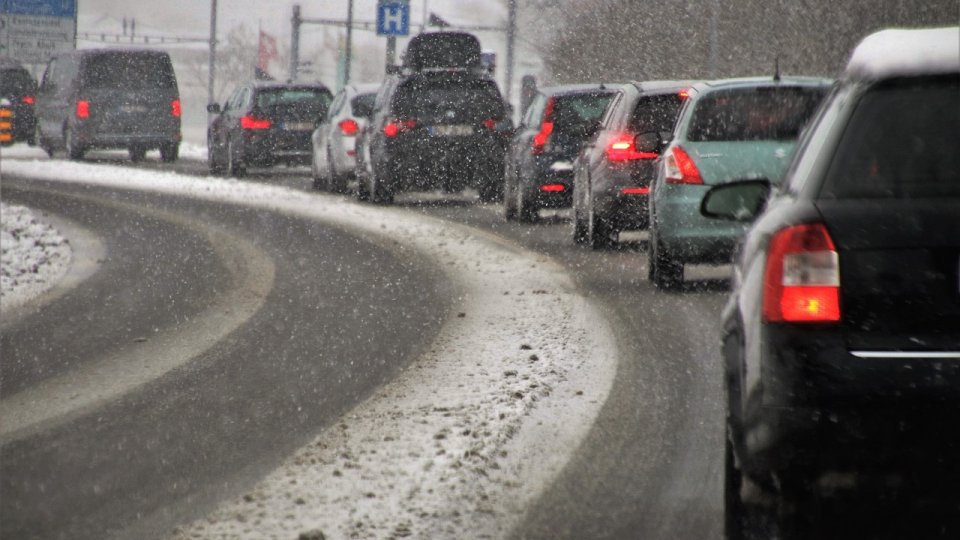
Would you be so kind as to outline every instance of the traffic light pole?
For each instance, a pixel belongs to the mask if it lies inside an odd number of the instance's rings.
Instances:
[[[301,15],[301,9],[299,4],[293,5],[293,13],[291,21],[292,26],[291,31],[291,50],[290,75],[289,77],[291,82],[295,82],[298,76],[299,56],[300,32],[300,27],[302,22]]]

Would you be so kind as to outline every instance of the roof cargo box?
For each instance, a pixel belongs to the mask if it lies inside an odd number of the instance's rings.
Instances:
[[[403,67],[415,71],[431,69],[482,69],[481,58],[481,47],[478,39],[472,34],[460,32],[433,32],[415,35],[408,43],[403,62]]]

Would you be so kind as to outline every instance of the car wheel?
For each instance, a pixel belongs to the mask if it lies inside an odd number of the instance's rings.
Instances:
[[[516,197],[510,177],[509,171],[505,170],[505,177],[503,198],[504,216],[507,221],[515,220],[517,216]]]
[[[128,148],[129,156],[132,162],[140,162],[144,160],[147,150],[145,147],[139,146],[132,146]]]
[[[538,216],[538,209],[535,202],[531,198],[526,195],[524,188],[518,182],[516,188],[517,194],[516,199],[517,203],[517,219],[522,223],[532,223],[536,221]]]
[[[587,242],[588,234],[588,230],[586,225],[579,210],[575,208],[574,210],[573,227],[573,241],[577,244],[584,244]]]
[[[658,237],[656,226],[650,228],[650,251],[648,265],[648,277],[655,287],[664,290],[675,290],[680,288],[683,282],[684,268],[683,263],[674,259],[669,253]]]
[[[343,194],[347,193],[347,179],[346,175],[338,174],[335,169],[334,163],[331,155],[328,151],[327,159],[329,167],[327,188],[332,192],[339,194]]]
[[[586,240],[590,247],[596,250],[606,249],[611,247],[614,243],[612,236],[612,231],[604,219],[596,215],[591,201],[588,213],[586,227]]]
[[[76,141],[76,137],[72,129],[68,127],[65,131],[64,140],[64,145],[69,159],[74,160],[82,160],[84,157],[85,151],[83,147]]]
[[[179,143],[175,142],[161,144],[160,151],[161,161],[165,163],[173,163],[179,158]]]
[[[54,151],[52,146],[48,140],[42,136],[42,132],[38,124],[35,128],[35,133],[34,137],[42,150],[51,158],[54,156]]]
[[[208,138],[207,153],[207,162],[210,175],[220,175],[224,173],[224,168],[222,164],[222,161],[217,158],[216,143]]]
[[[315,157],[311,157],[311,170],[312,186],[314,190],[321,191],[325,190],[325,182],[324,178],[320,176],[319,168],[318,168]]]
[[[370,183],[369,192],[369,200],[375,204],[389,205],[393,203],[394,197],[392,192],[389,188],[385,186],[381,178],[375,173],[374,173],[369,176]]]
[[[234,148],[234,144],[232,140],[228,140],[226,156],[227,160],[226,172],[228,176],[238,178],[243,177],[246,173],[246,168],[241,158],[236,155],[237,149]]]

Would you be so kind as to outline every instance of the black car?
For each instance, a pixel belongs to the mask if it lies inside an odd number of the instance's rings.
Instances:
[[[208,111],[217,114],[208,128],[207,138],[209,171],[213,174],[225,173],[231,176],[243,176],[249,167],[270,167],[277,164],[298,165],[310,165],[312,152],[311,134],[326,114],[333,96],[326,86],[316,83],[251,82],[235,89],[222,108],[216,103],[208,105]]]
[[[408,47],[405,67],[385,80],[377,95],[372,116],[357,141],[358,198],[384,203],[392,201],[395,194],[407,191],[440,190],[457,193],[469,187],[476,188],[483,201],[495,201],[502,192],[502,177],[504,153],[512,128],[506,106],[496,83],[480,64],[479,42],[468,34],[453,32],[423,34]]]
[[[27,69],[17,62],[6,58],[0,58],[0,99],[6,99],[9,103],[9,109],[12,113],[9,142],[4,140],[4,144],[12,144],[16,142],[27,142],[32,145],[35,143],[35,103],[37,87],[36,81]]]
[[[504,210],[506,219],[531,222],[537,219],[539,210],[543,208],[567,208],[571,206],[573,194],[573,163],[583,143],[599,129],[600,121],[609,103],[619,90],[619,85],[585,84],[541,88],[533,99],[515,133],[510,145],[504,177]]]
[[[573,238],[576,243],[589,243],[594,249],[609,246],[621,230],[646,229],[648,221],[648,201],[651,183],[656,176],[659,152],[643,151],[643,144],[638,148],[638,137],[647,137],[655,133],[663,140],[668,139],[691,82],[667,81],[651,81],[626,83],[616,94],[601,123],[601,129],[582,150],[574,164],[573,209]]]
[[[825,537],[815,529],[826,500],[872,484],[882,499],[897,498],[910,515],[929,515],[919,523],[934,528],[898,532],[889,537],[957,538],[960,502],[955,490],[960,474],[960,269],[960,155],[956,148],[960,127],[960,32],[956,28],[884,31],[867,37],[855,50],[842,77],[799,142],[796,155],[785,178],[741,244],[735,268],[734,290],[723,314],[723,353],[728,403],[725,488],[728,537],[775,536],[770,528],[750,532],[750,525],[766,522],[782,529],[780,537]],[[747,221],[761,209],[771,186],[762,179],[712,187],[701,204],[705,216]],[[763,504],[759,495],[774,495],[773,504]],[[871,519],[883,517],[873,509]]]
[[[55,149],[63,148],[71,159],[82,159],[87,150],[95,148],[114,149],[128,149],[132,161],[142,160],[148,150],[159,149],[163,161],[171,162],[177,160],[181,138],[181,105],[177,82],[170,56],[164,51],[131,49],[90,49],[74,51],[58,55],[48,62],[36,99],[36,111],[39,130],[38,144],[52,156]]]

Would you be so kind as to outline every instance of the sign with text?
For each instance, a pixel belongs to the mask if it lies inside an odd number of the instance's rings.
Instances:
[[[378,0],[377,8],[376,31],[378,35],[393,36],[405,36],[409,34],[410,9],[409,0]]]
[[[7,56],[25,64],[42,64],[58,53],[75,49],[76,21],[76,0],[0,0],[0,56]]]

